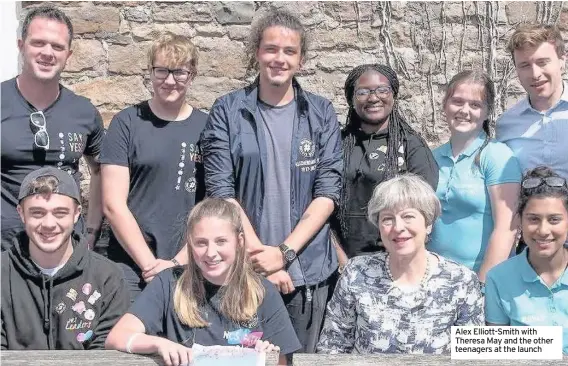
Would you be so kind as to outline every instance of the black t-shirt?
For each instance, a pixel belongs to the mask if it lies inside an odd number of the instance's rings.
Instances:
[[[22,95],[17,87],[16,78],[1,83],[1,210],[2,230],[13,228],[22,227],[21,221],[16,209],[19,190],[24,177],[31,172],[45,166],[55,166],[72,174],[79,185],[81,176],[79,169],[79,161],[82,155],[95,156],[99,154],[104,132],[101,116],[97,110],[88,99],[77,95],[61,85],[58,99],[50,106],[43,111],[46,119],[46,128],[50,142],[48,150],[41,148],[34,147],[34,136],[30,124],[30,114],[37,111]]]
[[[173,258],[182,247],[186,219],[189,212],[204,195],[202,159],[198,139],[207,119],[207,114],[195,109],[186,120],[172,122],[163,120],[154,115],[146,101],[119,112],[113,119],[107,132],[101,151],[100,160],[101,164],[110,164],[128,167],[130,174],[130,185],[127,204],[136,220],[149,247],[156,257],[163,259]],[[111,233],[108,250],[108,257],[117,262],[125,263],[138,270],[134,262],[121,246],[115,236]]]
[[[385,180],[388,136],[388,130],[383,130],[371,135],[358,131],[355,145],[352,149],[349,164],[345,166],[346,189],[342,194],[347,194],[345,213],[346,225],[348,229],[348,233],[341,233],[341,240],[346,253],[349,257],[379,251],[382,245],[378,229],[367,220],[367,207],[375,187]],[[399,147],[397,159],[399,173],[410,172],[421,176],[436,190],[438,175],[438,168],[430,150],[419,137],[410,133],[406,133],[406,142]]]
[[[274,285],[264,278],[262,280],[265,290],[264,299],[257,311],[257,317],[248,324],[237,324],[227,319],[217,311],[220,300],[220,287],[205,281],[207,304],[202,308],[210,325],[206,328],[191,328],[181,323],[174,309],[173,298],[177,279],[183,272],[183,267],[177,267],[160,272],[153,281],[151,281],[128,311],[141,320],[145,327],[146,334],[160,336],[189,347],[195,343],[206,346],[220,345],[225,346],[247,345],[256,336],[273,344],[279,346],[282,354],[290,354],[302,348],[292,326],[288,313],[281,297]]]

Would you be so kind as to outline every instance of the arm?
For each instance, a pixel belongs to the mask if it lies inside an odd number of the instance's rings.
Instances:
[[[520,166],[517,159],[506,145],[501,143],[491,142],[482,152],[480,158],[480,166],[489,194],[494,225],[479,274],[480,281],[484,282],[488,271],[495,265],[508,258],[515,243],[517,224],[514,213],[516,208],[522,175]]]
[[[171,296],[173,276],[171,272],[160,275],[143,290],[130,309],[115,325],[108,336],[104,348],[142,354],[159,353],[166,365],[177,365],[183,363],[188,364],[191,360],[191,349],[167,339],[155,335],[165,333],[164,324],[164,315],[171,305]]]
[[[435,191],[437,187],[439,175],[439,168],[434,157],[432,152],[422,139],[409,133],[407,142],[406,161],[408,172],[416,174],[422,177]]]
[[[86,220],[86,236],[88,248],[92,250],[100,235],[101,226],[103,219],[101,192],[100,165],[98,159],[101,149],[105,132],[101,115],[96,108],[92,105],[93,117],[92,129],[87,138],[86,146],[83,152],[83,156],[90,172],[89,197],[89,202]]]
[[[329,217],[333,212],[334,208],[334,203],[330,198],[324,197],[316,197],[310,204],[304,213],[302,217],[292,232],[285,241],[286,245],[299,253],[306,244],[310,241],[312,237],[316,235],[327,221]]]
[[[89,201],[87,217],[87,229],[91,229],[87,233],[87,244],[89,249],[93,249],[96,241],[99,238],[101,225],[103,218],[102,206],[101,187],[101,182],[100,165],[98,161],[98,156],[91,156],[85,155],[85,160],[88,166],[90,173],[89,196]]]
[[[324,324],[316,350],[317,353],[327,353],[331,354],[346,353],[350,353],[354,347],[356,328],[356,319],[357,319],[355,294],[352,291],[351,279],[358,275],[349,263],[340,278],[332,297],[328,305]]]
[[[236,199],[235,186],[235,180],[231,155],[229,123],[227,115],[222,101],[217,100],[214,104],[210,112],[207,123],[200,137],[200,145],[202,150],[204,173],[207,196],[223,198],[237,206],[240,210],[243,226],[246,244],[247,248],[257,248],[262,245],[252,226],[248,217],[240,204]]]
[[[481,285],[476,275],[472,271],[464,269],[464,276],[457,281],[461,282],[455,285],[462,287],[460,293],[462,295],[458,300],[457,319],[453,325],[458,326],[479,326],[484,324],[484,299],[481,290]]]
[[[129,168],[124,166],[112,165],[103,164],[101,168],[103,207],[104,213],[108,220],[116,237],[125,250],[132,258],[142,271],[152,268],[156,259],[147,244],[135,219],[127,205],[127,199],[129,191],[129,183],[130,179]]]
[[[123,316],[112,330],[108,337],[105,345],[106,349],[112,349],[127,352],[141,354],[160,354],[166,365],[187,365],[191,362],[192,356],[192,349],[171,341],[165,338],[145,334],[145,327],[141,320],[132,314],[128,313]]]
[[[341,245],[340,240],[337,234],[334,230],[330,230],[331,240],[337,253],[339,265],[339,272],[341,273],[345,266],[348,260],[347,254],[346,254]]]
[[[247,248],[247,252],[251,253],[252,252],[263,247],[263,245],[256,233],[246,213],[242,207],[236,199],[232,198],[229,198],[226,200],[234,204],[239,208],[241,220],[242,222],[245,239],[245,244]]]
[[[89,345],[88,349],[104,349],[105,342],[112,328],[127,310],[130,304],[130,299],[128,295],[128,290],[121,270],[114,265],[115,269],[105,285],[103,294],[105,295],[104,302],[101,306],[99,319],[96,327],[93,331],[95,337]]]
[[[205,127],[200,136],[200,144],[202,151],[205,183],[207,196],[229,199],[230,198],[236,198],[233,165],[231,155],[229,123],[222,101],[217,100],[212,107]]]
[[[484,282],[488,271],[494,266],[509,258],[510,254],[515,243],[518,224],[516,219],[515,210],[520,188],[520,183],[507,183],[495,185],[488,187],[494,223],[494,228],[490,237],[489,242],[482,265],[479,271],[479,279]]]

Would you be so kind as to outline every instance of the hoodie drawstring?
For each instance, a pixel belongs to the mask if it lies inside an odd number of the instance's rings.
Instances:
[[[53,284],[53,277],[49,276],[42,275],[42,297],[44,305],[43,320],[43,327],[44,331],[47,335],[48,341],[48,349],[52,349],[53,343],[52,334],[51,313],[51,307],[53,300],[53,290],[52,292]],[[49,282],[48,286],[45,285]]]
[[[49,300],[47,292],[46,284],[48,280],[47,276],[42,275],[42,297],[44,305],[43,318],[43,326],[44,332],[48,332],[49,328],[49,303],[48,305]]]

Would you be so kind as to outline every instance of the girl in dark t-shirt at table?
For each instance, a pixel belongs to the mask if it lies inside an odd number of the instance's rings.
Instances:
[[[187,230],[189,264],[184,267],[177,267],[163,271],[147,286],[129,310],[117,323],[107,338],[106,347],[132,353],[158,353],[168,365],[184,365],[191,361],[192,344],[253,347],[262,352],[280,349],[279,365],[286,365],[286,357],[301,348],[282,300],[273,284],[254,272],[245,250],[243,230],[239,209],[231,203],[219,198],[208,198],[195,206],[189,216]]]

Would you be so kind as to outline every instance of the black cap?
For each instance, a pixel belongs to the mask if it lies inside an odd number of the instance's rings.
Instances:
[[[79,203],[81,202],[79,187],[73,177],[68,173],[55,167],[50,166],[41,168],[30,173],[25,177],[20,187],[18,199],[20,203],[25,198],[29,196],[41,193],[36,191],[31,185],[33,181],[41,177],[52,176],[58,180],[57,188],[52,192],[54,193],[64,195],[73,198]]]

